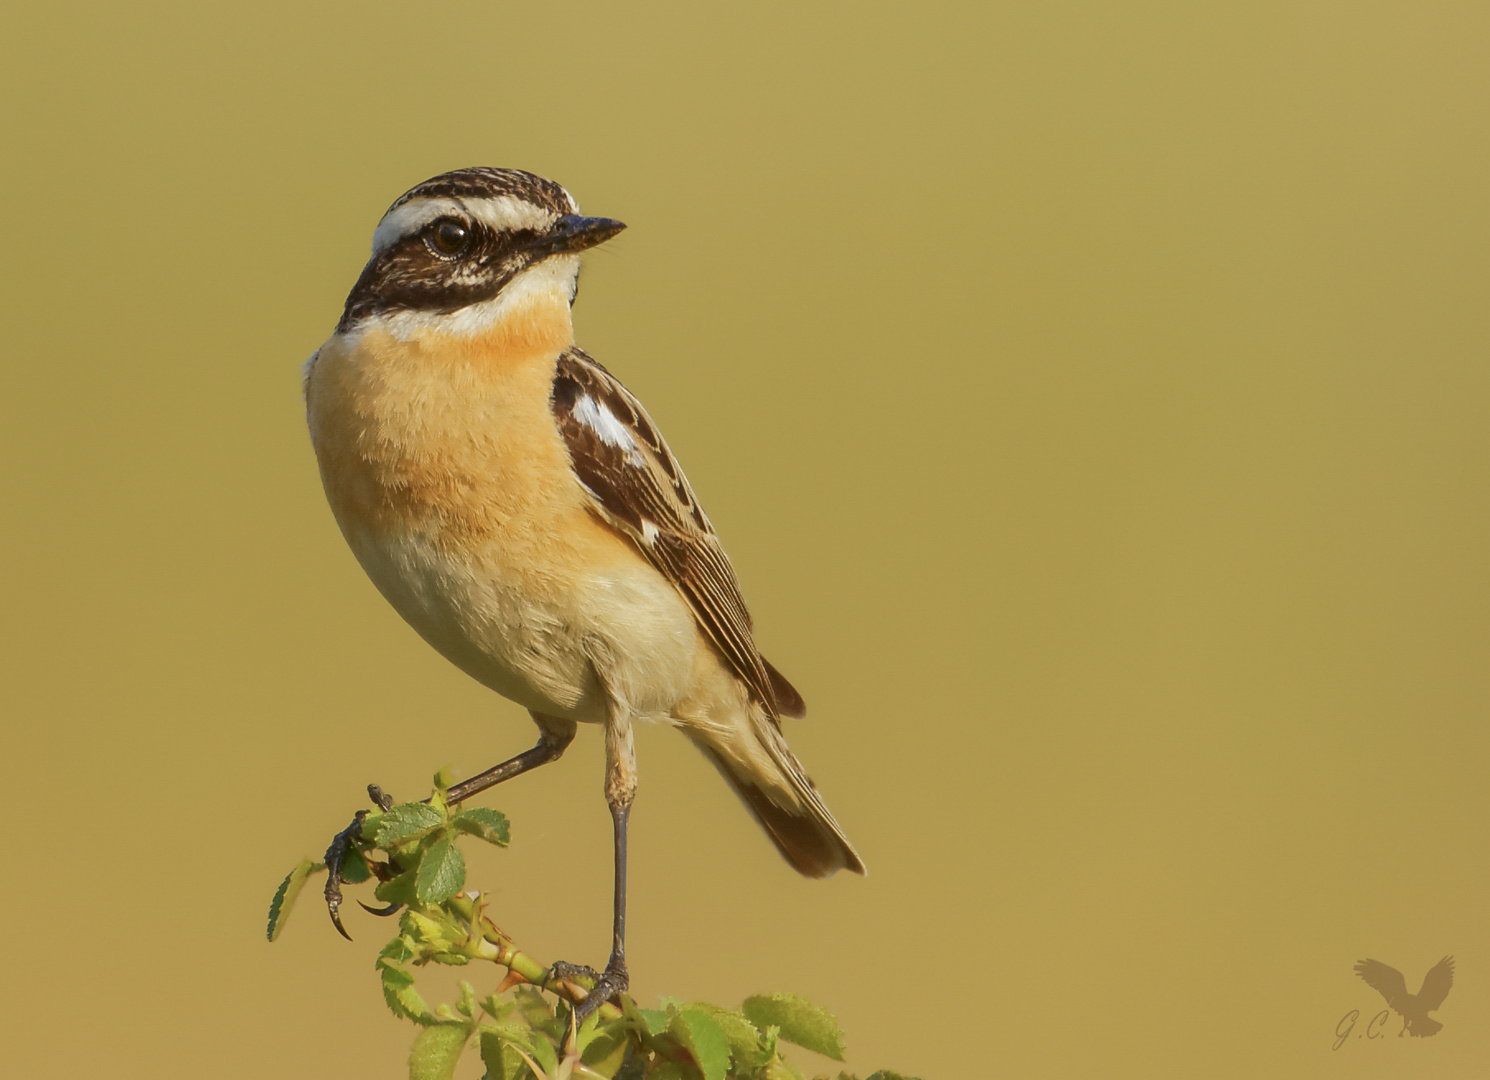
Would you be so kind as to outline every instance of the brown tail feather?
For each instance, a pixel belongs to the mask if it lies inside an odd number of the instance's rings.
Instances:
[[[818,795],[815,788],[778,732],[770,724],[770,730],[761,734],[771,761],[798,798],[800,808],[790,809],[777,805],[750,774],[750,768],[743,760],[710,741],[703,732],[688,731],[693,740],[729,782],[742,801],[773,841],[786,861],[805,877],[824,878],[843,868],[863,875],[866,867]]]
[[[769,661],[762,657],[762,662],[770,682],[775,701],[777,715],[798,719],[806,718],[806,705],[800,694],[790,683]]]

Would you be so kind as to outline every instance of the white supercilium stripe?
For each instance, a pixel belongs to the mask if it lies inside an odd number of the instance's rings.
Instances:
[[[441,197],[412,200],[397,207],[385,215],[375,231],[372,244],[372,255],[376,256],[400,239],[413,233],[440,217],[457,216],[483,223],[500,232],[518,229],[545,230],[555,221],[556,215],[521,199],[505,196],[461,199]]]

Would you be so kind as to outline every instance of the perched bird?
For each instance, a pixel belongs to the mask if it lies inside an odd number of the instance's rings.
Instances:
[[[1408,994],[1404,976],[1401,972],[1377,960],[1369,959],[1358,962],[1353,969],[1369,986],[1381,993],[1390,1007],[1402,1016],[1404,1024],[1402,1034],[1424,1037],[1436,1034],[1444,1025],[1426,1015],[1441,1006],[1453,983],[1454,963],[1452,956],[1444,956],[1426,975],[1418,994]]]
[[[449,789],[452,803],[561,756],[581,722],[603,726],[606,750],[605,793],[615,825],[614,949],[585,1012],[628,987],[624,941],[627,818],[637,784],[632,726],[655,719],[676,725],[718,768],[794,869],[814,878],[864,866],[783,738],[779,718],[805,715],[802,697],[760,654],[731,564],[681,469],[641,404],[608,371],[574,344],[571,314],[582,252],[620,233],[622,222],[582,215],[566,189],[519,169],[467,168],[435,176],[397,198],[375,229],[371,257],[349,295],[335,332],[305,366],[308,425],[328,501],[351,550],[381,593],[427,642],[475,680],[526,707],[540,730],[535,747]],[[334,843],[326,897],[338,926],[340,853]]]

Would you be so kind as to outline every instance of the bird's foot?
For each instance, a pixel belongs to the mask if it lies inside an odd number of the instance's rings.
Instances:
[[[549,979],[573,980],[576,976],[594,981],[593,989],[589,989],[584,1000],[575,1007],[574,1014],[577,1022],[581,1023],[594,1011],[627,990],[629,986],[629,976],[623,959],[613,955],[603,973],[590,967],[561,961],[553,964],[549,972]]]
[[[339,909],[343,901],[341,886],[346,880],[342,874],[349,854],[356,850],[357,841],[361,838],[363,824],[370,811],[359,810],[346,828],[336,834],[326,852],[325,859],[328,875],[324,893],[331,920],[338,931],[346,940],[352,940],[340,920]],[[386,812],[392,805],[392,798],[383,793],[378,785],[373,784],[368,786],[368,793],[373,802]],[[373,909],[364,904],[364,908],[372,913],[380,915],[392,915],[401,905],[391,905],[385,909]]]

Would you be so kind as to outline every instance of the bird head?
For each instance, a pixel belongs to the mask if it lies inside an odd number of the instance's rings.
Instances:
[[[616,235],[626,226],[612,219],[582,216],[572,195],[556,183],[519,169],[471,168],[440,174],[407,191],[390,206],[374,232],[371,257],[347,298],[338,333],[377,328],[406,339],[429,333],[469,337],[515,317],[531,317],[532,309],[557,308],[565,321],[576,292],[581,252]]]

